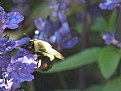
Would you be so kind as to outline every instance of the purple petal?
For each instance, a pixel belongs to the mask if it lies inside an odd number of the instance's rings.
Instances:
[[[59,20],[62,22],[60,23],[65,23],[67,20],[67,18],[63,11],[61,11],[57,14],[59,15]]]
[[[12,23],[19,23],[24,20],[24,16],[17,12],[12,12],[8,13],[9,18],[10,16],[11,22]]]
[[[78,37],[73,37],[72,39],[68,39],[64,44],[63,47],[66,48],[70,48],[74,47],[77,43],[78,41]]]
[[[114,32],[109,32],[105,34],[104,33],[103,38],[105,42],[105,44],[110,45],[111,44],[113,39],[114,39]]]
[[[16,46],[20,46],[24,44],[28,44],[30,42],[30,38],[25,38],[27,37],[23,38],[19,40],[16,41]]]
[[[34,20],[35,25],[38,30],[41,30],[45,24],[42,20],[41,18],[38,18]]]
[[[61,37],[61,36],[59,32],[55,32],[55,36],[57,44],[60,44],[62,38]]]

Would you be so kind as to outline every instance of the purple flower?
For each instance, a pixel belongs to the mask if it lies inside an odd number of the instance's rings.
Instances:
[[[6,70],[9,74],[9,79],[14,79],[12,81],[13,83],[12,88],[17,88],[21,86],[19,84],[22,82],[26,81],[30,81],[34,79],[34,76],[32,74],[35,70],[37,66],[37,64],[36,57],[34,55],[28,54],[29,55],[24,55],[24,56],[19,58],[15,60],[16,59],[11,58],[11,61],[8,65],[6,69]]]
[[[21,39],[16,41],[16,47],[19,46],[23,45],[24,44],[28,44],[30,42],[30,38],[25,38],[27,37]]]
[[[75,38],[74,37],[75,41],[71,41],[73,40],[73,36],[71,36],[70,29],[68,22],[65,21],[63,22],[58,21],[60,20],[54,21],[52,19],[48,18],[43,21],[41,21],[43,20],[39,18],[35,20],[35,24],[38,30],[38,31],[35,32],[35,36],[33,37],[36,39],[38,39],[46,41],[55,46],[56,45],[57,50],[62,50],[64,48],[70,48],[74,46],[74,44],[75,46],[78,40],[79,39]],[[71,44],[70,46],[68,45]],[[69,36],[71,37],[68,37]]]
[[[18,28],[18,24],[24,20],[24,16],[22,15],[18,12],[14,12],[6,13],[2,7],[0,5],[0,34],[6,29],[4,28],[14,29]]]
[[[9,38],[8,37],[4,37],[0,39],[0,53],[4,53],[8,51],[12,51],[15,47],[15,41],[13,40],[9,40]]]
[[[12,12],[8,13],[4,13],[3,22],[4,20],[3,29],[7,28],[14,29],[18,28],[18,24],[24,20],[23,14],[22,16],[20,13],[16,12]]]
[[[120,4],[121,0],[105,0],[105,2],[104,3],[100,3],[99,6],[101,9],[105,9],[110,10],[114,9],[116,7],[120,7]]]
[[[3,75],[3,79],[0,79],[0,89],[3,91],[10,91],[12,87],[13,83],[13,79],[11,78],[10,80],[8,76],[10,75],[9,74],[8,72],[3,72],[2,75]]]
[[[114,38],[114,32],[109,32],[103,35],[103,40],[104,38],[105,42],[106,45],[110,45],[112,42]]]
[[[63,11],[59,11],[61,12],[58,12],[58,16],[60,21],[63,23],[65,23],[67,20],[67,18]]]
[[[68,10],[69,10],[70,6],[70,2],[66,2],[61,0],[57,0],[57,2],[53,3],[48,3],[48,7],[54,10],[52,11],[51,15],[55,17],[56,17],[60,18],[59,19],[62,23],[66,22],[67,19],[65,18],[67,18],[65,14],[63,13]],[[68,1],[69,1],[70,0],[68,0]]]
[[[1,76],[3,77],[0,77],[0,91],[10,91],[12,87],[13,88],[18,88],[20,87],[20,83],[26,81],[30,81],[34,79],[34,76],[32,74],[35,70],[37,67],[37,65],[36,56],[33,55],[29,53],[26,49],[22,48],[22,45],[28,45],[26,44],[30,43],[30,39],[28,38],[24,38],[14,41],[16,40],[11,40],[10,41],[9,36],[4,36],[4,37],[0,39],[0,67],[3,72],[1,73],[5,74]],[[10,52],[14,52],[16,49],[16,52],[12,55],[10,55]]]
[[[6,55],[5,57],[5,55],[1,55],[0,58],[0,68],[2,68],[2,71],[6,71],[6,69],[11,60],[11,57]]]
[[[121,42],[117,41],[114,36],[115,36],[115,33],[113,32],[107,32],[107,33],[103,35],[103,39],[104,39],[106,45],[108,45],[112,44],[116,46],[121,48]]]
[[[76,36],[74,37],[70,38],[72,39],[67,39],[65,42],[63,46],[65,48],[71,48],[75,46],[78,42],[78,37]]]
[[[10,72],[12,78],[16,79],[17,82],[30,81],[35,78],[34,77],[34,76],[30,74],[33,73],[37,66],[37,61],[35,61],[35,57],[32,55],[27,55],[25,56],[24,56],[20,58],[19,58],[15,61],[10,61],[13,63],[9,64],[9,65],[7,69],[8,72]],[[17,77],[14,77],[15,76]]]
[[[42,19],[40,18],[38,18],[34,20],[35,25],[37,29],[41,31],[44,27],[45,26],[45,22],[47,21],[42,21]]]

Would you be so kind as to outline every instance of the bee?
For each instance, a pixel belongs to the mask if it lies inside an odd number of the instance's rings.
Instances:
[[[31,40],[29,44],[22,45],[21,47],[27,50],[29,51],[27,52],[34,54],[37,58],[38,63],[37,67],[37,71],[41,71],[39,70],[44,71],[45,71],[49,70],[56,61],[54,59],[56,58],[61,60],[65,60],[64,59],[63,55],[54,49],[52,47],[49,43],[41,40],[35,39],[33,40]]]

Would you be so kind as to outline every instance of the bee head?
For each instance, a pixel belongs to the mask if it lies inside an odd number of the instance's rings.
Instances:
[[[28,44],[24,44],[20,46],[20,47],[25,49],[31,53],[35,52],[34,51],[34,42],[32,41],[31,40]]]

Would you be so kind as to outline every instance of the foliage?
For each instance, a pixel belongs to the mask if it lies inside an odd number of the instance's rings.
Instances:
[[[121,91],[121,74],[120,70],[121,46],[121,42],[114,38],[120,38],[120,21],[121,13],[120,6],[121,0],[93,0],[95,1],[87,0],[34,0],[16,0],[8,1],[2,0],[0,3],[0,70],[1,68],[0,77],[0,91],[8,91],[12,90],[24,89],[28,91],[64,91]],[[49,43],[50,47],[48,49],[48,45],[44,50],[41,43],[34,44],[36,39],[45,41],[45,43]],[[65,58],[63,61],[59,60],[59,55],[57,55],[61,53]],[[31,84],[27,81],[31,81],[34,80],[34,85]],[[39,72],[36,72],[37,67],[40,67]],[[118,30],[117,35],[119,36],[114,35],[116,30]],[[53,50],[58,50],[56,55]],[[45,67],[48,71],[42,71]],[[23,85],[20,88],[20,83]],[[51,53],[49,50],[52,48]],[[29,86],[30,90],[26,87]],[[118,8],[120,10],[115,10]]]
[[[69,70],[80,67],[81,66],[93,63],[97,61],[98,57],[98,53],[100,52],[101,48],[89,48],[91,49],[87,49],[70,57],[66,58],[65,61],[61,62],[58,63],[51,68],[47,73],[59,72],[62,71]]]

